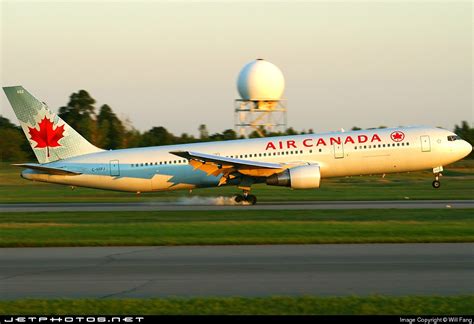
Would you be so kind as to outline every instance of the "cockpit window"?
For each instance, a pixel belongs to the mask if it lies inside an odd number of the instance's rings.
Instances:
[[[462,139],[457,135],[451,135],[447,137],[448,141],[454,141]]]

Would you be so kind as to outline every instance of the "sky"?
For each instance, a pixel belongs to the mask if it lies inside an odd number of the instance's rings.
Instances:
[[[54,111],[67,104],[70,94],[84,88],[97,100],[97,107],[108,103],[121,118],[128,118],[136,129],[144,131],[154,126],[163,126],[175,134],[187,133],[197,135],[199,124],[206,124],[211,133],[234,128],[234,100],[239,98],[236,82],[241,67],[257,58],[263,58],[277,65],[285,76],[286,86],[284,94],[288,108],[288,125],[298,130],[331,131],[342,128],[413,125],[439,126],[451,130],[464,119],[472,125],[474,119],[473,96],[472,1],[352,1],[223,1],[217,2],[177,1],[172,2],[156,1],[1,1],[1,38],[0,45],[2,86],[22,85]],[[0,114],[17,122],[3,92],[0,96]]]

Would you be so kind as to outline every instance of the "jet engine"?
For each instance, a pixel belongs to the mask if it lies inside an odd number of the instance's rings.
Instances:
[[[280,173],[274,174],[270,176],[266,179],[266,185],[283,186],[290,187],[293,189],[315,189],[320,187],[320,170],[319,166],[314,164],[298,166],[286,170]]]

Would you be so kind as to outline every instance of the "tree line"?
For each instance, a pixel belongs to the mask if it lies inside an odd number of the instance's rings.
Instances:
[[[205,124],[198,126],[199,136],[198,138],[186,133],[177,136],[171,133],[165,128],[161,126],[154,127],[144,132],[137,131],[128,120],[122,120],[115,114],[110,106],[105,104],[96,109],[96,101],[85,89],[71,95],[67,105],[59,108],[58,115],[66,122],[94,145],[104,149],[113,149],[192,143],[206,141],[221,141],[242,138],[232,129],[227,129],[220,133],[210,134]],[[29,160],[35,161],[34,154],[21,128],[0,115],[0,161],[21,162]],[[466,121],[462,121],[460,126],[456,125],[454,132],[470,143],[474,144],[474,130]],[[269,133],[262,129],[261,132],[267,137],[313,133],[311,130],[299,132],[290,127],[284,131]],[[248,136],[252,138],[261,137],[255,130]],[[352,130],[360,130],[360,127],[353,127]],[[377,128],[385,128],[383,125]],[[470,158],[474,157],[472,152]]]

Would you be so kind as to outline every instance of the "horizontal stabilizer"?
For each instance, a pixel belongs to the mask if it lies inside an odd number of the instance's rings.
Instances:
[[[23,164],[13,164],[11,165],[16,166],[44,172],[53,175],[68,175],[70,176],[79,175],[83,173],[68,170],[60,168],[49,167],[39,164],[25,163]]]

